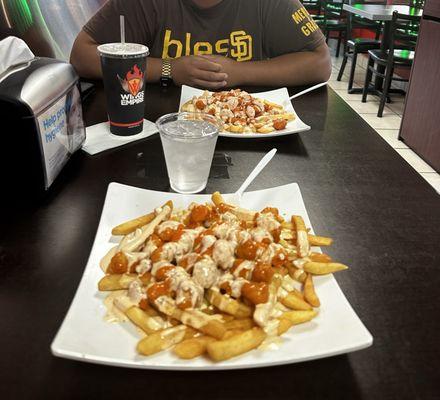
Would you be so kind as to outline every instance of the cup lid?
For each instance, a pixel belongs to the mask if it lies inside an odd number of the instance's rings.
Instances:
[[[106,55],[115,56],[128,56],[149,55],[149,48],[144,45],[136,43],[108,43],[100,45],[97,49],[99,53]]]

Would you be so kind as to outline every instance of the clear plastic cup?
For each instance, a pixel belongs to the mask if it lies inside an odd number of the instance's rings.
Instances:
[[[220,121],[212,115],[200,113],[193,113],[184,112],[164,115],[156,121],[156,125],[159,131],[165,156],[166,164],[171,187],[175,192],[187,194],[200,192],[206,187],[220,126]]]

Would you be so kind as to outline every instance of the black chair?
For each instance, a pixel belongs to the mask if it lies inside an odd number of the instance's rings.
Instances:
[[[348,85],[348,92],[352,91],[358,54],[365,54],[370,50],[381,48],[379,38],[381,27],[381,23],[368,21],[361,17],[350,13],[347,19],[347,24],[346,39],[344,45],[344,57],[336,80],[341,81],[349,56],[352,60],[352,61]],[[352,36],[353,30],[358,28],[363,29],[372,29],[376,31],[376,35],[375,39],[365,38],[355,38]],[[380,2],[375,4],[381,4]]]
[[[309,14],[313,15],[313,17],[320,15],[321,9],[321,7],[320,0],[303,0],[302,3],[305,8],[309,13]]]
[[[319,18],[315,18],[315,21],[324,33],[326,37],[326,44],[329,41],[331,32],[335,32],[338,34],[337,38],[337,42],[336,57],[339,57],[341,43],[343,38],[345,35],[347,27],[347,21],[344,13],[343,12],[343,3],[324,0],[321,0],[321,12]]]
[[[366,76],[363,91],[362,102],[366,102],[369,87],[373,74],[384,79],[383,88],[380,92],[380,103],[377,116],[382,117],[384,108],[390,89],[392,80],[407,82],[408,79],[392,76],[396,67],[403,69],[411,69],[413,63],[418,31],[420,23],[420,17],[400,14],[396,11],[393,16],[390,26],[389,42],[386,46],[387,50],[380,49],[368,51],[369,56]]]

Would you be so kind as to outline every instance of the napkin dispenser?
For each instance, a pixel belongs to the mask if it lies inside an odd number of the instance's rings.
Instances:
[[[68,161],[72,154],[80,148],[85,139],[85,129],[82,113],[79,79],[73,67],[68,63],[48,58],[34,58],[29,61],[9,68],[0,75],[0,116],[1,130],[0,161],[2,182],[10,186],[22,189],[37,188],[44,192],[50,187]]]

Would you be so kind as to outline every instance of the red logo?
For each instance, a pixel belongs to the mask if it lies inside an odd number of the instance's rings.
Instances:
[[[125,79],[123,79],[118,76],[119,81],[122,87],[125,92],[130,93],[135,97],[143,89],[144,83],[144,75],[137,65],[134,65],[132,69],[126,74]]]

